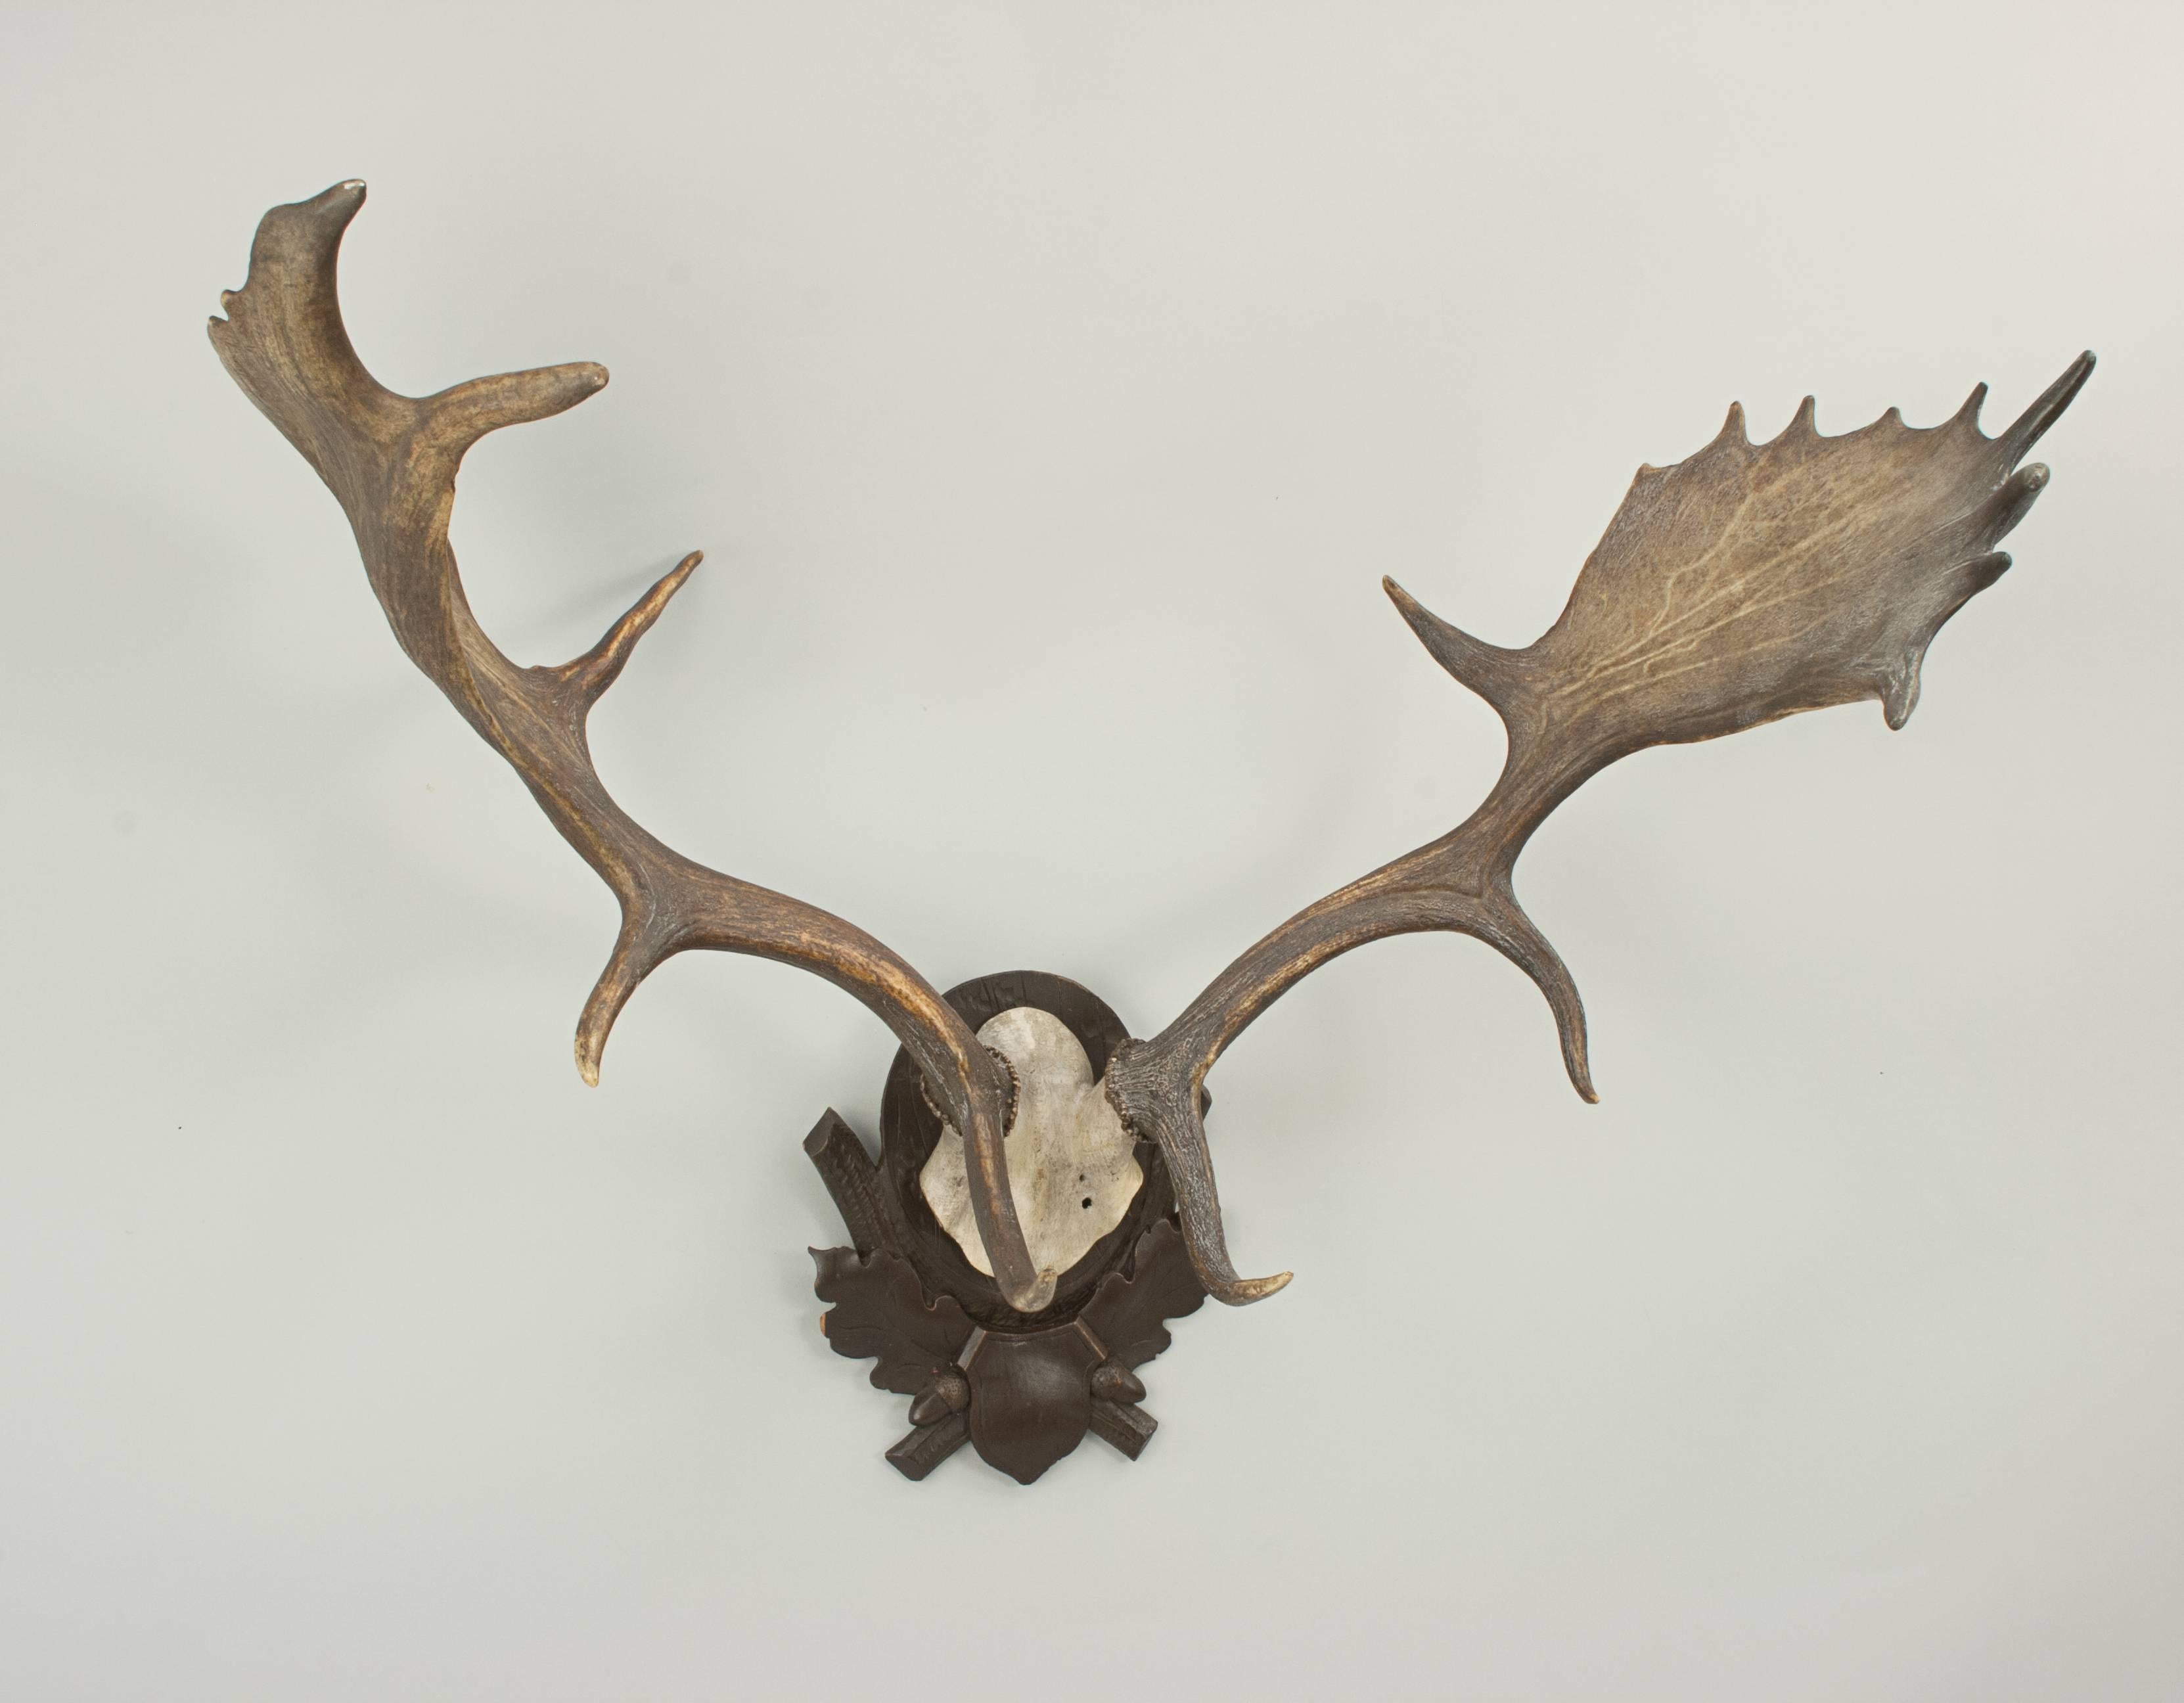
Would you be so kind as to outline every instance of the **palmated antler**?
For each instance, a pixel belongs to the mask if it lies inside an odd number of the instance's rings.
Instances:
[[[560,666],[517,667],[482,634],[465,598],[448,534],[457,470],[466,450],[492,430],[559,415],[602,388],[606,370],[588,362],[473,380],[423,399],[399,396],[376,383],[357,357],[343,325],[336,288],[340,237],[364,201],[365,185],[353,181],[266,214],[256,233],[246,287],[222,298],[231,317],[210,322],[212,342],[232,378],[317,470],[348,515],[372,586],[405,653],[520,775],[556,828],[613,890],[621,906],[622,925],[609,963],[585,1005],[575,1038],[578,1067],[591,1082],[614,1019],[645,976],[671,955],[695,948],[749,953],[811,970],[861,999],[894,1031],[967,1142],[976,1223],[1009,1304],[1034,1312],[1051,1299],[1056,1274],[1035,1271],[1016,1212],[1003,1155],[1006,1087],[1001,1071],[958,1015],[907,963],[864,932],[816,907],[705,868],[666,847],[625,815],[600,783],[588,749],[587,715],[700,559],[694,553],[653,587],[586,654]]]
[[[1809,397],[1780,437],[1754,447],[1734,405],[1719,437],[1692,458],[1666,469],[1641,468],[1554,626],[1530,647],[1508,650],[1476,640],[1426,610],[1390,580],[1386,591],[1436,660],[1497,710],[1508,732],[1506,765],[1485,802],[1457,829],[1311,905],[1248,949],[1154,1039],[1123,1044],[1106,1073],[1109,1095],[1134,1131],[1159,1141],[1174,1184],[1193,1263],[1212,1294],[1236,1305],[1275,1292],[1290,1277],[1241,1280],[1228,1261],[1200,1110],[1200,1088],[1214,1061],[1246,1026],[1306,974],[1351,949],[1390,935],[1440,929],[1476,936],[1512,959],[1546,994],[1573,1084],[1591,1101],[1583,1009],[1568,970],[1514,899],[1511,872],[1522,848],[1552,810],[1607,764],[1649,746],[1718,737],[1806,710],[1877,697],[1891,728],[1902,728],[1916,703],[1924,653],[1942,623],[2010,565],[1992,547],[2020,520],[2048,479],[2045,466],[2017,465],[2071,401],[2095,365],[2086,353],[1998,438],[1979,430],[1980,385],[1955,417],[1936,429],[1906,428],[1897,411],[1842,437],[1817,436]]]

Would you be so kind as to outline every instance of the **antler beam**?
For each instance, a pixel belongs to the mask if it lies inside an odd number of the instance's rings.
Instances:
[[[457,472],[465,453],[490,431],[559,415],[606,384],[604,368],[582,363],[478,379],[421,399],[398,395],[375,381],[356,355],[343,325],[336,286],[339,241],[365,199],[365,185],[353,181],[267,214],[257,230],[246,287],[222,298],[230,317],[210,322],[211,341],[232,378],[320,475],[349,518],[371,585],[405,653],[521,777],[555,827],[616,895],[623,920],[610,959],[584,1007],[576,1036],[577,1064],[587,1081],[596,1082],[601,1052],[616,1017],[644,977],[672,954],[695,948],[752,954],[810,970],[860,999],[894,1032],[967,1140],[973,1216],[1004,1296],[1022,1312],[1037,1312],[1054,1294],[1056,1273],[1035,1270],[1016,1211],[1004,1160],[1006,1080],[966,1023],[910,965],[861,930],[813,905],[710,870],[673,851],[638,826],[610,798],[595,771],[587,741],[588,713],[701,559],[694,552],[655,585],[585,655],[558,666],[518,667],[476,625],[463,592],[448,532]]]
[[[1530,647],[1510,650],[1483,643],[1429,613],[1390,580],[1385,590],[1437,662],[1496,709],[1508,732],[1507,762],[1490,795],[1457,829],[1311,905],[1248,949],[1152,1040],[1125,1042],[1108,1066],[1106,1092],[1128,1125],[1159,1142],[1176,1190],[1190,1257],[1209,1292],[1234,1305],[1261,1299],[1290,1277],[1239,1278],[1228,1255],[1199,1101],[1204,1078],[1225,1048],[1279,996],[1318,966],[1370,940],[1428,929],[1473,934],[1513,960],[1546,995],[1573,1085],[1592,1101],[1583,1009],[1569,972],[1513,896],[1515,860],[1546,816],[1586,779],[1618,759],[1652,745],[1710,739],[1808,710],[1877,697],[1891,729],[1901,729],[1916,704],[1923,655],[1941,626],[2010,565],[1993,547],[2021,520],[2048,480],[2047,467],[2018,464],[2070,403],[2094,367],[2086,353],[1998,438],[1977,426],[1985,385],[1942,426],[1908,429],[1896,411],[1847,437],[1818,436],[1810,398],[1774,441],[1755,447],[1735,405],[1718,437],[1696,456],[1667,469],[1641,468],[1555,625]]]

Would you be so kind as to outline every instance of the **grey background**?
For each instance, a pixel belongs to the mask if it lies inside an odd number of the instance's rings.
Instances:
[[[805,1697],[2170,1698],[2182,1682],[2184,1282],[2175,1113],[2179,165],[2176,8],[1902,4],[1783,8],[9,6],[0,114],[6,410],[5,1133],[0,1149],[0,1692],[21,1699]],[[805,1249],[839,1233],[797,1141],[829,1102],[871,1132],[890,1038],[819,982],[749,960],[680,959],[626,1013],[595,1093],[570,1067],[569,1032],[612,933],[611,900],[389,640],[331,498],[221,375],[201,331],[264,209],[353,175],[373,185],[343,264],[352,331],[380,377],[413,392],[515,365],[597,358],[616,383],[573,416],[490,440],[465,472],[456,538],[486,626],[520,659],[566,658],[685,548],[710,558],[594,721],[601,771],[638,816],[688,851],[855,918],[941,982],[1023,966],[1077,976],[1147,1031],[1281,916],[1465,815],[1500,760],[1493,717],[1430,665],[1377,591],[1384,570],[1484,637],[1522,643],[1547,624],[1636,465],[1694,451],[1736,398],[1767,437],[1814,390],[1823,430],[1944,418],[1981,377],[2004,421],[2088,342],[2103,366],[2041,454],[2057,470],[2005,579],[1942,637],[1904,735],[1864,704],[1619,765],[1567,804],[1524,861],[1519,888],[1586,993],[1603,1105],[1570,1094],[1538,994],[1474,942],[1382,944],[1309,980],[1223,1061],[1212,1134],[1243,1266],[1300,1274],[1274,1302],[1194,1317],[1147,1375],[1162,1432],[1137,1466],[1092,1443],[1028,1493],[964,1457],[913,1487],[880,1461],[903,1413],[821,1340]]]

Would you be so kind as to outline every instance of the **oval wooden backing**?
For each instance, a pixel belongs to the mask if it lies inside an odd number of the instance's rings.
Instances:
[[[881,1199],[900,1247],[929,1294],[952,1296],[976,1323],[989,1330],[1017,1331],[1068,1322],[1084,1307],[1100,1278],[1116,1269],[1130,1277],[1132,1257],[1141,1236],[1174,1211],[1174,1194],[1156,1144],[1140,1140],[1134,1150],[1145,1182],[1120,1222],[1060,1278],[1052,1304],[1034,1316],[1018,1312],[1006,1302],[992,1278],[978,1272],[934,1217],[923,1196],[919,1177],[943,1127],[921,1091],[917,1067],[906,1051],[899,1049],[888,1075],[881,1103]],[[1128,1031],[1112,1008],[1080,982],[1046,972],[1022,971],[977,977],[947,991],[944,997],[974,1032],[1002,1010],[1025,1005],[1050,1012],[1079,1039],[1098,1078]]]

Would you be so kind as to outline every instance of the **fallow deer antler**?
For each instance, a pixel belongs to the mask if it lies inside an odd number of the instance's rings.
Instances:
[[[1487,645],[1430,614],[1390,580],[1387,593],[1437,661],[1496,708],[1508,732],[1506,766],[1486,799],[1460,827],[1308,907],[1245,952],[1154,1039],[1123,1043],[1106,1072],[1109,1098],[1134,1131],[1159,1141],[1175,1188],[1192,1261],[1211,1294],[1237,1305],[1273,1293],[1289,1278],[1240,1279],[1228,1258],[1198,1098],[1206,1073],[1242,1030],[1306,974],[1351,949],[1390,935],[1432,929],[1473,934],[1506,954],[1541,988],[1553,1012],[1571,1081],[1591,1101],[1583,1010],[1569,972],[1515,900],[1511,876],[1518,854],[1549,813],[1585,780],[1613,760],[1652,745],[1714,738],[1806,710],[1878,697],[1890,727],[1901,728],[1917,702],[1922,656],[1941,625],[2010,565],[1993,547],[2024,515],[2048,478],[2045,466],[2017,465],[2070,402],[2093,368],[2087,352],[1997,439],[1976,425],[1984,385],[1941,427],[1908,429],[1896,410],[1847,437],[1817,436],[1809,397],[1782,435],[1754,447],[1734,405],[1719,437],[1692,458],[1666,469],[1641,468],[1553,627],[1523,650]]]
[[[587,745],[588,713],[700,559],[694,553],[657,583],[585,655],[558,666],[517,667],[484,636],[468,608],[448,535],[457,470],[466,450],[492,430],[559,415],[604,387],[606,370],[588,362],[479,379],[420,399],[398,395],[376,382],[357,357],[343,325],[336,288],[340,238],[364,201],[365,185],[353,181],[267,214],[257,231],[245,287],[222,298],[231,317],[210,322],[212,341],[231,377],[316,470],[347,512],[374,590],[405,653],[519,774],[554,826],[616,894],[623,921],[610,960],[584,1007],[575,1040],[578,1068],[593,1082],[614,1019],[644,977],[669,956],[694,948],[748,953],[810,969],[860,999],[894,1030],[967,1141],[975,1219],[1004,1296],[1025,1313],[1047,1305],[1056,1274],[1035,1271],[1018,1220],[1003,1155],[1007,1086],[1002,1071],[957,1013],[907,963],[864,932],[817,907],[707,869],[664,845],[621,810],[599,782]]]

